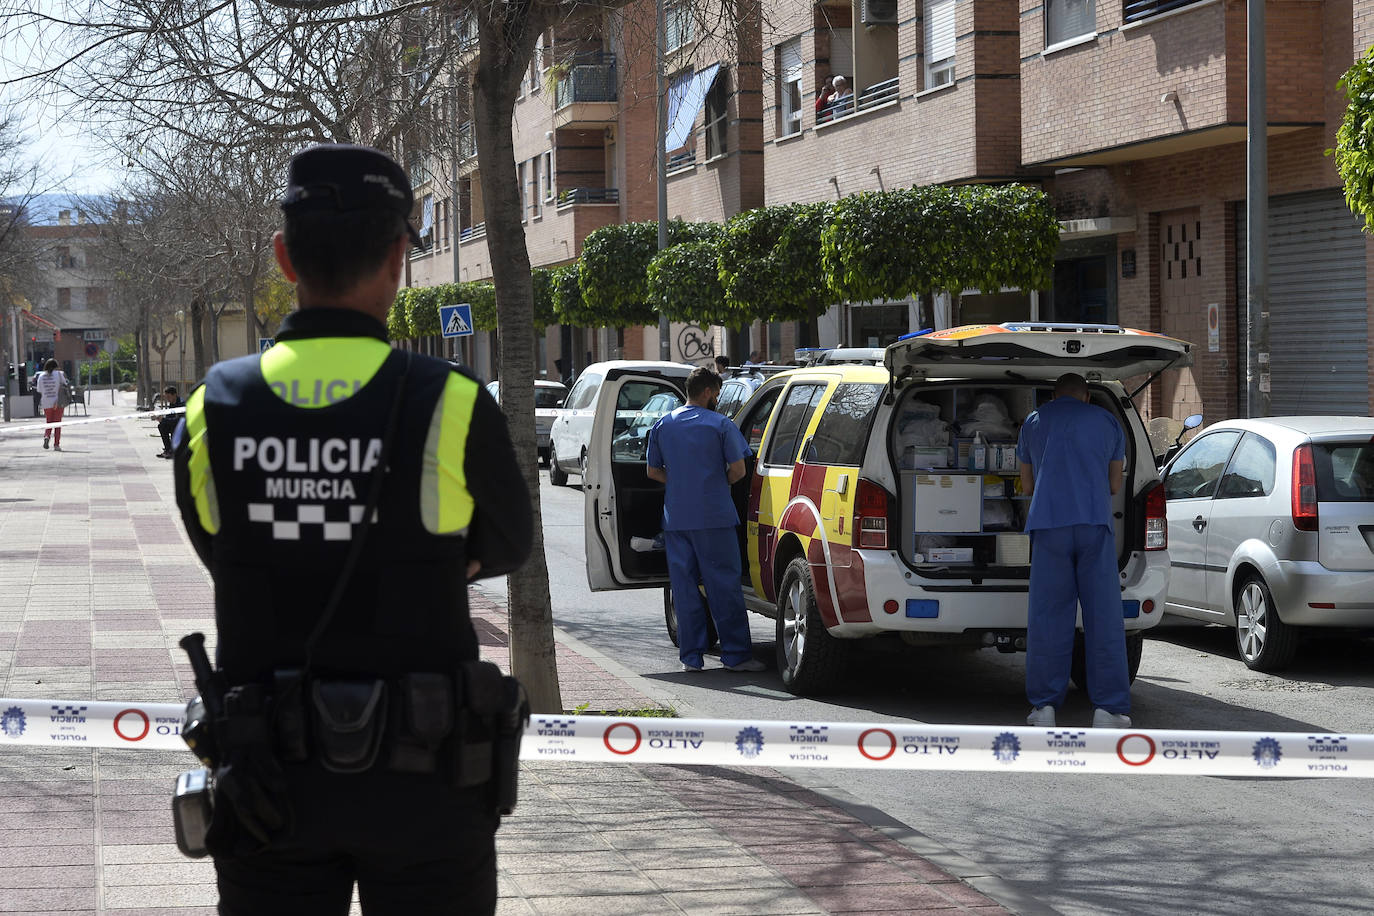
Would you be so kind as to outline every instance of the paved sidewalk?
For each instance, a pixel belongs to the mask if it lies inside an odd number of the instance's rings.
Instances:
[[[958,857],[925,847],[900,824],[865,824],[837,793],[830,798],[800,787],[776,770],[542,762],[523,764],[520,807],[499,830],[500,914],[759,914],[1007,912],[973,885],[1013,901],[1012,891]],[[61,453],[43,450],[32,420],[0,425],[0,696],[181,702],[195,691],[177,639],[196,629],[213,634],[210,582],[182,533],[174,504],[169,462],[155,457],[161,446],[151,419],[68,426]],[[169,798],[175,775],[195,763],[187,754],[106,750],[5,748],[0,737],[0,913],[213,914],[213,871],[208,862],[181,858],[172,840]],[[559,632],[558,661],[564,706],[610,712],[662,706],[654,686],[567,635]],[[504,597],[477,588],[471,601],[484,657],[505,665],[508,659]],[[131,395],[111,407],[106,391],[93,397],[93,419],[131,411]]]

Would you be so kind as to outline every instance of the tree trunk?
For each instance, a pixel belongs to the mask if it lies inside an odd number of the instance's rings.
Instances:
[[[209,320],[209,331],[211,363],[212,365],[220,361],[219,339],[219,323],[221,310],[212,307],[208,310]]]
[[[198,294],[191,299],[189,320],[190,332],[193,348],[193,369],[194,377],[192,383],[204,378],[207,369],[203,327],[206,308],[202,296]]]
[[[533,543],[529,561],[508,577],[509,626],[512,673],[523,682],[535,713],[563,713],[557,671],[548,575],[543,538],[534,414],[533,288],[521,212],[512,125],[514,103],[538,35],[549,12],[539,3],[514,2],[478,6],[480,60],[474,83],[474,123],[487,217],[486,222],[498,314],[502,374],[501,397],[519,466],[530,492],[533,514]]]
[[[256,298],[255,293],[256,284],[260,271],[256,262],[251,272],[243,278],[242,303],[245,313],[246,343],[247,347],[245,352],[250,354],[258,352],[258,337],[265,336],[259,333],[262,328],[255,311]]]

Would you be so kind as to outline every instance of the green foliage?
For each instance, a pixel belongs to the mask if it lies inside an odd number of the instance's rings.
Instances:
[[[729,309],[721,286],[718,256],[719,246],[715,241],[684,242],[664,249],[649,262],[647,272],[650,301],[654,308],[660,310],[672,320],[689,322],[700,325],[723,324],[739,327],[748,323],[752,316],[745,311]]]
[[[829,224],[822,233],[821,262],[835,296],[852,301],[902,298],[948,290],[957,293],[968,287],[994,292],[1004,287],[1044,289],[1050,282],[1059,229],[1050,203],[1044,192],[1018,185],[996,187],[978,185],[958,187],[929,186],[851,196],[833,205]]]
[[[418,338],[440,334],[440,327],[438,311],[438,287],[411,287],[406,290],[406,311],[407,323],[412,335]]]
[[[542,329],[549,325],[559,323],[554,308],[553,276],[554,270],[545,268],[533,268],[532,273],[532,279],[534,310],[534,323],[537,333],[542,333]]]
[[[574,264],[552,269],[550,280],[554,313],[559,323],[577,326],[586,326],[586,321],[589,317],[586,306],[582,299],[580,284],[580,273],[578,265]]]
[[[1344,74],[1339,84],[1346,92],[1348,103],[1337,136],[1335,149],[1326,151],[1328,155],[1334,154],[1336,165],[1344,186],[1345,198],[1351,211],[1364,217],[1366,229],[1374,225],[1374,46]]]
[[[400,288],[388,312],[386,323],[388,336],[392,341],[408,340],[414,336],[410,330],[408,322],[408,298],[409,288]]]
[[[756,319],[778,321],[803,319],[818,313],[836,300],[821,268],[821,234],[829,219],[831,205],[823,204],[785,205],[755,209],[738,215],[726,223],[719,258],[720,280],[731,312],[741,324]]]
[[[474,326],[477,330],[496,331],[499,323],[494,286],[488,282],[467,281],[459,284],[446,284],[443,288],[447,289],[450,299],[443,304],[457,304],[466,303],[470,304]]]
[[[579,280],[583,307],[578,313],[586,319],[576,323],[593,327],[617,327],[657,324],[658,314],[649,299],[647,267],[658,252],[656,221],[645,222],[611,225],[593,231],[584,240],[579,267]],[[668,226],[668,245],[708,240],[719,232],[719,226],[708,223],[688,223],[674,219]]]

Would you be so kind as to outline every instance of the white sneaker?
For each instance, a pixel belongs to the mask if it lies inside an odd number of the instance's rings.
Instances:
[[[653,539],[635,536],[630,538],[630,543],[631,549],[637,552],[650,552],[663,549],[662,545],[656,544]]]
[[[736,672],[761,672],[767,670],[767,666],[759,660],[751,658],[745,661],[732,665],[723,666],[729,670]]]
[[[1047,705],[1048,706],[1035,707],[1027,717],[1027,724],[1032,726],[1050,728],[1056,726],[1056,711],[1054,707]]]
[[[1122,729],[1131,727],[1132,721],[1128,715],[1122,714],[1114,714],[1102,708],[1097,708],[1094,713],[1092,727],[1097,728],[1111,728]]]
[[[681,667],[683,672],[688,673],[698,673],[704,670],[702,666],[695,666],[684,662]]]

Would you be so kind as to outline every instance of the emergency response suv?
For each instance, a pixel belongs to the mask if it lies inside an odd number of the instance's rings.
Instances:
[[[838,685],[853,641],[879,637],[920,646],[986,646],[1009,652],[1025,649],[1031,538],[1023,530],[1029,500],[1019,492],[1015,445],[1020,422],[1053,395],[1054,379],[1071,370],[1088,378],[1092,401],[1117,417],[1126,433],[1125,484],[1114,498],[1121,590],[1132,679],[1139,666],[1144,632],[1162,617],[1169,574],[1164,496],[1147,432],[1131,399],[1164,370],[1191,365],[1190,343],[1121,327],[1017,323],[911,334],[886,348],[883,365],[816,365],[768,378],[734,417],[750,446],[749,474],[733,488],[741,519],[742,587],[748,609],[776,620],[778,666],[786,689],[798,694],[821,693]],[[661,526],[663,487],[646,476],[644,452],[623,448],[625,429],[646,423],[650,400],[666,391],[682,396],[680,380],[626,375],[605,383],[593,422],[586,473],[585,526],[589,585],[595,590],[664,586],[668,580],[665,554],[652,546]],[[1080,634],[1074,680],[1084,683]]]

